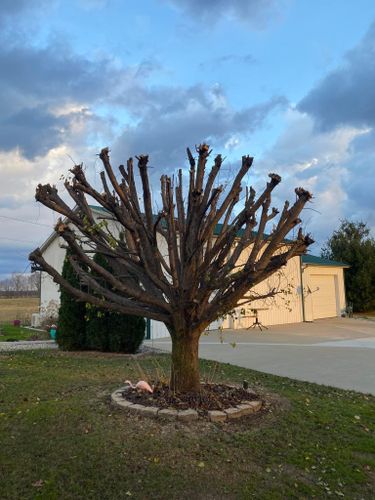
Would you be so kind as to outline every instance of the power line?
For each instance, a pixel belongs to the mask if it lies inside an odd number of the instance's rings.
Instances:
[[[22,273],[20,273],[24,275],[29,267],[30,265],[31,267],[31,262],[29,262]]]
[[[21,240],[12,238],[4,237],[2,237],[1,235],[0,240],[7,240],[11,241],[24,243],[29,244],[35,244],[35,242],[25,240]]]
[[[2,215],[0,215],[0,218],[2,218],[14,221],[31,224],[46,227],[51,228],[51,225],[39,223],[37,222],[26,220],[16,218]]]

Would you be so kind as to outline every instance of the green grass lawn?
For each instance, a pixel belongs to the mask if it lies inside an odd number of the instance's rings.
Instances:
[[[19,340],[17,341],[28,340],[41,340],[50,339],[49,333],[37,330],[34,331],[26,328],[20,327],[16,327],[12,325],[8,324],[2,324],[0,327],[0,342],[10,341]]]
[[[7,499],[192,499],[242,498],[271,499],[300,498],[329,498],[374,499],[375,477],[375,397],[304,383],[231,366],[204,362],[201,367],[205,377],[215,373],[216,381],[241,382],[245,379],[272,403],[265,412],[235,422],[220,424],[201,422],[189,424],[167,423],[127,413],[110,405],[109,396],[125,379],[138,380],[141,369],[147,372],[168,370],[169,356],[153,356],[136,361],[121,355],[63,353],[52,351],[0,353],[0,499]]]

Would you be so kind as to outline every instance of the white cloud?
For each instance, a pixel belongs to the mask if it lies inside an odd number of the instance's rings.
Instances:
[[[192,20],[203,23],[209,28],[221,19],[228,21],[228,19],[233,19],[249,26],[255,30],[263,30],[269,25],[270,21],[278,17],[283,10],[287,7],[288,1],[282,0],[186,0],[162,0],[181,10],[190,16]]]
[[[274,171],[282,175],[283,181],[275,194],[280,204],[285,199],[290,199],[293,187],[301,186],[311,191],[314,196],[312,203],[303,213],[303,222],[307,230],[312,232],[319,246],[329,237],[332,231],[338,227],[340,218],[363,219],[373,225],[368,196],[363,196],[366,185],[374,186],[373,176],[368,176],[368,168],[359,165],[363,144],[370,133],[369,129],[357,128],[350,126],[338,128],[329,132],[317,132],[314,128],[314,123],[311,117],[294,109],[289,109],[285,116],[285,128],[272,148],[265,153],[261,161],[256,164],[257,175],[264,176],[266,172]],[[367,161],[362,158],[364,164],[368,166],[369,157],[367,153]],[[372,147],[372,154],[375,161],[375,147]]]

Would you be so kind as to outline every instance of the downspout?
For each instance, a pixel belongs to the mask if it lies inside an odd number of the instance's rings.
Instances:
[[[42,305],[41,300],[42,284],[42,271],[40,271],[39,278],[39,306],[38,311],[39,309],[39,315]]]
[[[302,316],[302,321],[304,322],[306,321],[305,310],[305,300],[303,282],[303,269],[302,256],[299,257],[300,261],[300,280],[301,296]]]
[[[150,340],[151,338],[151,320],[148,318],[146,318],[146,340]]]

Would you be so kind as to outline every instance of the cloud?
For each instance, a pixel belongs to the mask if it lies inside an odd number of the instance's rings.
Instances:
[[[235,64],[241,66],[246,66],[253,65],[257,63],[257,61],[252,54],[248,53],[243,55],[235,54],[226,54],[200,63],[199,66],[200,69],[205,69],[209,68],[213,69],[217,69],[227,64]]]
[[[374,201],[375,183],[375,130],[373,129],[355,137],[350,145],[350,158],[347,163],[347,167],[350,173],[350,177],[347,186],[347,192],[351,202],[351,209],[354,218],[363,220],[368,222],[375,234],[375,205]]]
[[[109,6],[110,2],[110,0],[79,0],[79,4],[82,8],[86,10],[90,10],[103,9]]]
[[[301,186],[311,191],[314,196],[312,203],[303,211],[302,217],[305,229],[312,232],[318,246],[321,246],[339,224],[339,219],[344,218],[367,221],[370,228],[375,229],[375,218],[373,208],[373,193],[375,189],[375,177],[370,174],[375,159],[374,132],[352,127],[341,127],[331,131],[316,131],[313,118],[294,109],[288,109],[286,113],[285,128],[271,149],[264,153],[262,160],[256,163],[255,168],[258,176],[263,177],[268,171],[275,171],[282,176],[283,181],[275,192],[276,197],[274,201],[278,207],[286,199],[291,200],[294,187]]]
[[[19,147],[26,158],[32,158],[39,155],[43,155],[63,141],[64,133],[69,125],[69,116],[57,117],[41,108],[32,108],[30,109],[24,109],[5,119],[0,121],[0,148],[6,152]]]
[[[38,183],[50,183],[56,185],[63,195],[63,176],[72,165],[71,157],[85,162],[89,178],[93,177],[94,171],[95,152],[82,145],[80,149],[63,146],[49,150],[47,154],[33,159],[26,159],[18,149],[7,152],[0,151],[0,267],[0,277],[14,271],[23,272],[27,264],[27,257],[31,250],[40,245],[52,232],[58,215],[35,201],[35,189]]]
[[[46,16],[50,10],[54,8],[57,0],[0,0],[0,39],[6,40],[6,43],[12,42],[16,38],[20,38],[25,35],[33,33],[40,21],[40,17]]]
[[[111,81],[111,85],[117,85],[123,73],[115,68],[109,59],[103,59],[94,61],[82,56],[73,53],[67,44],[59,43],[51,43],[45,48],[35,48],[31,46],[24,46],[2,47],[0,54],[0,66],[2,70],[1,88],[2,94],[2,104],[7,105],[7,92],[19,104],[44,102],[49,103],[69,99],[87,102],[103,97],[108,91],[108,81]]]
[[[245,23],[255,29],[262,30],[268,25],[270,20],[274,19],[282,9],[286,2],[282,2],[274,0],[179,0],[163,0],[173,5],[177,8],[181,10],[194,20],[205,23],[210,26],[220,19],[226,20],[231,19]]]
[[[1,240],[0,253],[0,280],[9,276],[13,272],[21,273],[25,270],[27,261],[27,257],[30,251],[27,244],[20,247],[15,245],[12,241],[8,241],[8,245],[6,244],[6,240]]]
[[[315,147],[317,162],[316,167],[319,181],[316,186],[318,195],[317,201],[323,208],[323,215],[319,221],[319,232],[327,237],[328,228],[338,226],[338,218],[348,218],[354,220],[364,220],[375,233],[375,217],[374,208],[375,176],[373,175],[375,162],[375,23],[373,23],[364,37],[357,46],[345,54],[342,65],[327,74],[298,104],[297,109],[306,115],[300,115],[299,120],[309,124],[310,131],[303,140],[297,140],[296,143],[302,144],[302,156],[307,162],[309,157],[308,150]],[[336,169],[336,175],[332,177],[328,174]],[[330,151],[328,143],[331,143],[334,149]],[[331,154],[335,149],[337,154]]]
[[[65,44],[53,43],[42,49],[29,46],[0,46],[0,66],[2,70],[2,77],[0,83],[0,106],[2,110],[0,121],[0,148],[7,151],[13,148],[18,148],[29,158],[44,154],[50,149],[62,144],[71,138],[70,132],[77,120],[85,121],[88,128],[95,120],[98,127],[101,120],[88,110],[93,109],[97,105],[108,103],[115,98],[116,92],[126,93],[128,97],[122,104],[135,109],[145,92],[138,82],[143,82],[159,66],[151,61],[144,61],[133,67],[122,67],[105,58],[94,60],[76,54]]]
[[[184,159],[185,148],[206,141],[213,146],[218,145],[222,148],[223,144],[227,143],[229,147],[233,146],[239,139],[234,140],[234,136],[246,137],[253,133],[257,128],[262,126],[268,116],[273,110],[286,105],[286,100],[282,97],[275,97],[263,103],[242,109],[236,110],[231,106],[219,85],[208,89],[201,85],[186,88],[179,87],[149,90],[145,102],[149,103],[140,120],[134,125],[129,125],[120,136],[113,147],[114,156],[121,161],[135,154],[149,154],[151,164],[157,169],[161,168],[166,169],[179,167]]]
[[[13,16],[19,16],[21,13],[36,9],[43,7],[47,4],[49,0],[1,0],[0,7],[0,19]]]
[[[346,54],[342,65],[329,73],[298,104],[298,109],[311,115],[314,119],[319,130],[327,131],[342,126],[366,127],[375,125],[375,22],[358,46],[353,49]]]

